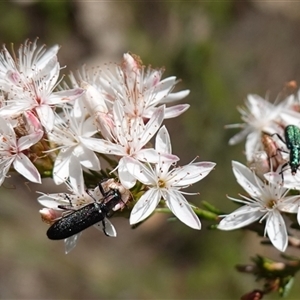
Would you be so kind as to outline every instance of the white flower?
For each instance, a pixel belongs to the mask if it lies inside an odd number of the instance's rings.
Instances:
[[[53,178],[56,184],[60,184],[66,180],[70,175],[75,176],[69,172],[73,169],[69,168],[72,164],[76,164],[81,171],[81,165],[91,170],[98,171],[100,170],[100,163],[96,154],[86,146],[86,141],[97,132],[96,128],[91,117],[86,118],[86,113],[80,103],[80,101],[76,101],[70,112],[68,108],[64,108],[64,111],[66,122],[63,120],[57,117],[56,123],[52,131],[47,134],[50,140],[60,146],[59,147],[60,151],[55,161],[55,164],[53,170]]]
[[[43,135],[43,131],[37,128],[27,135],[22,136],[18,139],[15,133],[14,129],[9,120],[4,119],[0,116],[0,185],[2,184],[11,166],[12,165],[16,171],[32,182],[41,183],[41,179],[40,175],[38,171],[34,165],[30,160],[23,152],[30,148],[31,146],[35,144],[41,139]],[[32,122],[33,119],[35,119],[33,115],[28,116],[28,122],[31,122],[35,124],[39,122]]]
[[[118,172],[121,183],[127,188],[133,187],[135,183],[135,179],[128,170],[127,165],[122,158],[129,156],[137,160],[154,163],[158,161],[160,157],[164,155],[164,153],[159,154],[154,148],[145,148],[145,146],[155,134],[161,125],[164,118],[164,106],[157,108],[155,112],[147,123],[145,125],[142,118],[137,118],[129,119],[125,114],[122,106],[117,100],[114,105],[114,117],[113,119],[114,123],[111,129],[112,141],[108,140],[92,138],[86,139],[87,138],[81,139],[88,148],[101,153],[115,155],[121,157],[118,164]],[[164,160],[173,162],[179,159],[170,153],[165,153]]]
[[[233,171],[238,183],[239,183],[251,197],[241,195],[242,199],[228,198],[239,203],[245,204],[230,214],[224,217],[217,227],[222,230],[232,230],[241,228],[259,220],[261,222],[266,219],[265,231],[273,245],[280,251],[285,251],[288,244],[288,237],[285,223],[281,213],[285,206],[287,201],[291,201],[296,196],[286,196],[289,190],[282,187],[281,182],[281,176],[278,174],[276,183],[269,183],[263,182],[247,167],[235,161],[232,162]]]
[[[183,99],[189,94],[189,90],[186,90],[175,93],[171,93],[177,81],[175,76],[166,78],[161,80],[163,69],[155,70],[150,67],[146,69],[141,63],[138,57],[135,57],[128,54],[124,54],[124,59],[120,69],[118,70],[120,82],[120,84],[114,87],[117,87],[116,91],[118,95],[118,98],[126,108],[126,114],[134,116],[138,116],[146,118],[150,118],[158,105],[171,103]],[[178,105],[165,108],[165,118],[170,118],[177,117],[189,108],[189,104],[182,104]]]
[[[100,79],[84,80],[96,87],[109,106],[112,107],[113,102],[117,100],[121,102],[127,115],[135,118],[138,117],[150,119],[156,108],[162,104],[166,104],[183,99],[189,94],[189,90],[172,93],[172,91],[177,82],[176,77],[171,77],[161,80],[163,69],[156,70],[149,67],[147,69],[142,65],[140,60],[137,56],[133,56],[127,53],[123,57],[123,61],[120,66],[117,66],[115,74],[109,71],[98,73]],[[166,108],[164,118],[172,118],[181,114],[189,108],[189,104],[180,104]],[[98,101],[95,97],[93,101]],[[96,102],[93,106],[97,106]]]
[[[182,167],[175,167],[170,169],[172,163],[161,159],[153,168],[129,157],[125,157],[124,161],[130,173],[138,180],[147,186],[148,190],[142,195],[133,208],[130,217],[130,224],[135,224],[147,218],[155,209],[161,200],[163,199],[168,207],[178,219],[187,225],[195,229],[201,229],[201,224],[199,219],[183,195],[184,194],[181,190],[202,179],[214,168],[215,163],[207,162],[203,162],[191,163]],[[165,151],[171,151],[170,139],[166,128],[162,127],[159,132],[156,139],[156,150],[163,149]]]
[[[280,113],[282,109],[281,105],[276,106],[257,95],[248,95],[246,102],[246,108],[240,107],[238,109],[241,114],[241,117],[245,123],[243,124],[234,124],[226,126],[228,128],[241,127],[244,129],[229,140],[229,144],[232,145],[236,144],[242,140],[242,139],[246,138],[246,142],[245,149],[247,161],[252,161],[254,153],[262,149],[261,138],[262,132],[266,132],[270,134],[277,133],[281,135],[283,132],[282,127],[279,126],[278,123],[280,119]]]
[[[265,175],[268,181],[273,182],[271,183],[276,184],[279,176],[281,181],[280,183],[284,188],[296,190],[300,191],[300,172],[298,172],[294,175],[289,171],[291,170],[285,170],[288,172],[284,172],[284,177],[282,181],[281,167],[279,167],[277,171],[278,172],[270,172],[266,174]],[[281,207],[281,211],[289,213],[293,213],[297,214],[297,220],[300,226],[300,196],[296,194],[296,196],[291,197],[285,201],[283,206]]]

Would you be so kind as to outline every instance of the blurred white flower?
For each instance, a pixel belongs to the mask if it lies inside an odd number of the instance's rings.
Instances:
[[[290,125],[296,122],[300,123],[300,114],[291,109],[291,98],[288,98],[277,105],[272,104],[266,100],[257,95],[248,95],[246,102],[246,107],[238,107],[242,120],[246,123],[227,125],[226,128],[237,128],[235,127],[243,128],[242,131],[235,135],[229,140],[229,144],[233,145],[238,143],[246,137],[246,142],[245,149],[247,161],[252,161],[254,154],[258,151],[263,150],[261,139],[262,131],[271,134],[276,133],[283,136],[283,129],[287,124],[284,123],[284,119],[289,119]]]
[[[300,96],[300,90],[298,90],[298,92],[294,94],[290,95],[280,103],[280,108],[281,106],[280,113],[280,117],[284,126],[284,127],[288,125],[294,125],[299,126],[300,124],[299,102]]]
[[[218,229],[225,230],[232,230],[241,228],[259,220],[261,223],[264,219],[266,221],[265,230],[265,236],[267,234],[274,247],[283,252],[285,251],[288,244],[288,237],[285,222],[281,214],[285,207],[287,202],[295,198],[295,196],[286,196],[289,190],[281,186],[281,176],[277,173],[276,183],[269,183],[261,181],[250,169],[236,161],[232,161],[232,165],[234,174],[238,182],[251,197],[240,195],[243,199],[239,199],[228,197],[228,198],[239,203],[245,204],[230,214],[225,216],[218,225]]]

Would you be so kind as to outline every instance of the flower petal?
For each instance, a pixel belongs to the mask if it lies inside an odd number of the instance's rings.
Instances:
[[[42,125],[49,131],[50,131],[53,129],[54,123],[54,114],[53,110],[50,106],[46,105],[42,105],[35,108],[38,115]]]
[[[122,164],[126,165],[127,170],[138,180],[144,184],[147,185],[151,185],[156,186],[156,181],[158,180],[156,176],[150,169],[140,162],[133,158],[129,157],[124,157],[119,161],[121,162],[122,160]]]
[[[161,98],[163,102],[167,96],[168,97],[169,94],[172,89],[176,83],[176,78],[175,76],[171,76],[160,81],[155,85],[153,93],[155,93],[155,102],[157,102],[152,104],[162,103],[161,102]]]
[[[261,132],[255,131],[250,133],[249,133],[246,139],[245,148],[245,150],[247,161],[251,161],[253,160],[253,156],[261,147]]]
[[[221,221],[217,227],[218,229],[223,230],[232,230],[241,228],[246,226],[256,221],[261,218],[264,214],[264,212],[260,212],[259,207],[253,207],[246,205],[239,208],[230,214],[224,217]]]
[[[18,143],[18,150],[21,151],[25,150],[29,148],[33,145],[37,143],[42,137],[43,136],[43,132],[42,130],[38,130],[28,135],[20,137],[17,143]]]
[[[64,149],[61,150],[56,159],[55,162],[53,170],[53,178],[54,182],[58,185],[66,181],[69,176],[69,173],[70,159],[72,155],[72,148],[70,148],[65,151]]]
[[[73,156],[71,156],[69,162],[69,178],[70,184],[73,190],[73,194],[74,193],[78,195],[84,195],[85,193],[85,189],[83,173],[80,163],[79,163],[77,158]]]
[[[123,156],[124,154],[124,150],[122,146],[111,142],[106,140],[96,138],[92,138],[80,137],[80,141],[88,148],[94,151],[101,153],[114,155]]]
[[[259,197],[262,193],[259,187],[264,187],[264,185],[260,179],[256,176],[254,174],[251,170],[242,164],[236,161],[232,161],[232,164],[233,172],[235,176],[237,181],[243,188],[247,193],[253,197]]]
[[[19,173],[32,182],[39,183],[41,183],[41,177],[37,169],[36,168],[27,156],[22,153],[19,153],[19,155],[17,155],[13,163],[14,169]]]
[[[59,210],[58,205],[70,205],[70,201],[67,199],[65,194],[63,193],[55,193],[53,194],[43,194],[37,198],[37,200],[42,206],[53,209]]]
[[[42,70],[46,68],[47,73],[49,73],[50,70],[46,67],[49,65],[49,61],[53,61],[53,59],[55,60],[57,54],[60,47],[57,45],[55,45],[50,48],[46,50],[46,51],[39,59],[36,64],[36,68],[39,70]]]
[[[13,127],[11,123],[3,117],[0,117],[0,126],[1,134],[10,136],[11,134],[11,139],[14,140],[16,139],[15,133]]]
[[[290,170],[285,170],[283,176],[284,174],[284,179],[282,182],[282,178],[280,175],[281,179],[281,183],[285,188],[290,189],[300,190],[300,172],[298,172],[294,175],[293,176]],[[265,173],[265,178],[272,183],[276,184],[278,182],[278,170],[280,173],[281,169],[281,167],[280,165],[277,171],[277,172],[270,172],[266,174]]]
[[[166,104],[174,102],[182,99],[186,97],[190,94],[190,90],[184,90],[177,92],[168,94],[165,98],[160,101],[160,104]]]
[[[121,184],[127,189],[128,189],[132,188],[135,184],[136,182],[136,178],[129,172],[128,167],[124,158],[121,158],[118,165],[118,173]]]
[[[71,101],[75,100],[81,96],[85,93],[85,90],[81,88],[76,88],[74,89],[65,90],[61,91],[52,93],[50,97],[47,100],[46,104],[51,105],[62,104]]]
[[[288,243],[288,237],[286,227],[284,220],[279,211],[275,210],[273,210],[273,212],[268,215],[266,223],[266,231],[270,240],[275,247],[279,250],[283,252],[286,250]]]
[[[169,107],[166,108],[165,111],[164,119],[168,119],[177,117],[179,116],[189,109],[190,105],[188,104],[178,104],[180,105],[176,105]]]
[[[158,163],[162,161],[166,162],[167,163],[171,163],[175,162],[179,160],[178,156],[170,154],[158,153],[155,149],[151,148],[144,148],[146,149],[142,149],[133,156],[138,160],[145,162],[152,163]]]
[[[40,120],[30,111],[24,111],[23,114],[26,120],[27,126],[29,127],[29,131],[28,132],[30,133],[38,131],[43,131],[43,129],[41,125]]]
[[[246,127],[241,131],[236,134],[232,137],[230,138],[228,144],[231,145],[235,145],[242,141],[243,140],[244,140],[247,135],[251,132],[251,128],[249,126],[247,127]],[[232,127],[232,125],[226,125],[226,128],[228,128]]]
[[[176,117],[180,115],[189,109],[190,105],[188,104],[180,104],[175,106],[167,107],[165,108],[165,112],[164,119],[168,119]],[[146,118],[150,119],[156,109],[156,107],[148,107],[143,114],[143,117]]]
[[[82,129],[82,135],[86,137],[90,137],[97,133],[97,129],[95,125],[95,119],[91,117],[89,118],[88,118],[83,122]]]
[[[277,206],[280,211],[284,212],[293,213],[297,213],[299,209],[300,205],[300,197],[299,195],[295,195],[293,196],[288,196],[284,198],[284,201],[281,201],[278,206]]]
[[[158,132],[156,136],[155,143],[155,150],[158,152],[172,154],[172,150],[170,136],[165,126],[162,126]]]
[[[93,151],[86,147],[82,144],[79,144],[78,146],[74,148],[73,153],[77,158],[83,166],[91,170],[98,171],[100,170],[100,162],[97,156]]]
[[[152,116],[147,123],[143,134],[140,138],[141,138],[140,143],[141,145],[145,145],[155,134],[160,127],[164,119],[165,107],[165,105],[163,105],[158,108],[155,111]]]
[[[205,177],[212,171],[216,164],[211,162],[198,162],[196,163],[192,163],[172,170],[171,175],[172,186],[176,187],[189,185],[194,183],[204,178]]]
[[[77,243],[80,236],[81,236],[82,232],[79,233],[74,235],[68,238],[64,239],[65,247],[65,254],[67,254],[74,249]]]
[[[151,189],[147,191],[146,191],[137,202],[133,208],[131,212],[130,219],[130,224],[132,225],[138,223],[142,221],[152,214],[161,199],[160,194],[156,189]]]
[[[199,219],[195,213],[192,209],[190,205],[187,201],[182,195],[181,193],[175,190],[170,190],[166,195],[166,203],[169,208],[178,219],[190,227],[194,229],[196,229],[200,230],[201,228],[201,223]]]
[[[1,186],[6,177],[6,175],[9,171],[10,167],[13,162],[15,158],[16,157],[12,156],[5,159],[3,158],[1,162],[0,163],[0,184]]]
[[[115,228],[113,224],[106,218],[103,221],[105,225],[105,234],[109,236],[110,237],[116,237],[117,235],[116,229]],[[93,226],[97,229],[103,232],[104,232],[103,225],[102,221],[97,223]]]
[[[92,115],[99,112],[105,113],[109,112],[105,101],[103,96],[102,95],[95,87],[84,81],[81,82],[81,87],[85,89],[87,91],[86,92],[83,98],[83,102],[84,102],[90,114],[91,115]]]

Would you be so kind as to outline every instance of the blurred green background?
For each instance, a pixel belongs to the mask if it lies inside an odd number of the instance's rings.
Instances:
[[[200,196],[190,197],[191,201],[198,205],[205,199],[228,213],[236,207],[226,198],[226,194],[235,196],[242,191],[236,183],[231,170],[231,160],[245,161],[243,154],[243,144],[233,147],[228,147],[228,140],[237,131],[224,129],[224,125],[241,122],[235,106],[242,105],[247,93],[256,93],[274,100],[283,89],[285,83],[291,80],[299,80],[300,52],[300,2],[214,1],[92,1],[0,1],[0,44],[5,43],[9,50],[12,41],[16,50],[25,39],[40,37],[40,44],[60,44],[59,62],[68,67],[61,72],[66,74],[86,63],[89,67],[101,65],[105,62],[121,62],[123,52],[129,51],[140,56],[146,65],[166,68],[164,77],[175,75],[182,80],[176,89],[191,89],[191,94],[181,102],[192,104],[185,114],[174,120],[164,122],[170,131],[174,153],[181,157],[181,164],[186,164],[199,154],[201,160],[217,162],[217,168],[206,178],[190,190],[200,191]],[[55,242],[46,239],[47,225],[40,221],[36,190],[46,192],[62,191],[63,187],[54,187],[50,180],[46,180],[42,186],[27,184],[23,177],[13,177],[6,180],[1,188],[0,217],[0,299],[239,299],[241,295],[260,286],[250,275],[241,275],[235,271],[234,266],[239,263],[250,263],[250,257],[258,253],[275,257],[279,254],[271,247],[261,247],[255,235],[247,232],[219,232],[206,229],[210,223],[203,221],[203,230],[195,231],[178,222],[166,222],[166,216],[156,215],[137,229],[132,231],[126,219],[113,219],[119,237],[111,240],[92,228],[85,231],[75,249],[65,256],[63,241]],[[298,299],[300,290],[296,283],[288,299]],[[275,294],[265,299],[279,299]]]

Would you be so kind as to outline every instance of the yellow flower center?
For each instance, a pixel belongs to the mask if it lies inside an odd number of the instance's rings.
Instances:
[[[158,179],[158,187],[160,188],[164,188],[166,186],[165,181],[164,181],[160,179],[159,181]]]
[[[275,200],[271,199],[267,202],[266,207],[270,209],[274,208],[275,205],[276,207],[277,201]]]

